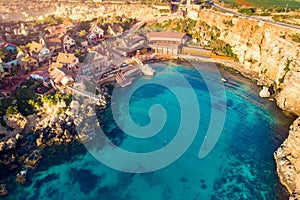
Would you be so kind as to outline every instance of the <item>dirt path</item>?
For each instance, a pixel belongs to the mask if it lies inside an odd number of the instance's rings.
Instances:
[[[245,6],[250,7],[253,5],[245,0],[234,0],[240,5],[244,5]]]

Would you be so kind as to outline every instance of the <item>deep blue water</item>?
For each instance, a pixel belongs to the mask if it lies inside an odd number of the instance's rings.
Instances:
[[[157,73],[153,78],[139,77],[134,80],[132,85],[127,88],[122,89],[124,96],[120,96],[119,101],[121,102],[127,91],[139,84],[162,80],[169,82],[176,89],[195,92],[199,104],[200,120],[196,122],[199,126],[196,136],[191,145],[179,159],[165,168],[150,173],[124,173],[110,168],[102,164],[97,160],[81,146],[71,145],[49,148],[39,168],[31,174],[29,182],[24,186],[13,184],[9,185],[10,199],[103,199],[141,199],[145,200],[176,199],[264,199],[268,200],[277,199],[287,199],[287,192],[279,183],[277,176],[273,153],[287,136],[288,128],[292,120],[276,107],[275,103],[258,97],[259,88],[252,82],[238,74],[221,68],[219,69],[223,77],[227,79],[225,86],[227,108],[224,127],[217,143],[213,149],[206,157],[199,159],[198,154],[209,125],[212,112],[212,104],[209,93],[218,91],[209,91],[202,75],[211,80],[216,77],[215,71],[203,64],[199,66],[200,74],[188,64],[162,63],[152,64]],[[129,111],[133,121],[137,124],[144,126],[151,122],[148,111],[152,104],[159,104],[164,106],[167,117],[165,125],[157,135],[146,139],[136,138],[125,134],[115,124],[110,107],[100,111],[99,116],[103,129],[110,138],[123,149],[140,153],[152,151],[162,148],[168,143],[173,140],[180,124],[181,111],[180,107],[181,103],[194,107],[188,100],[180,102],[169,88],[154,84],[149,84],[140,88],[131,96]],[[193,88],[183,86],[173,77],[174,72],[180,72]],[[118,112],[117,118],[125,118],[123,111],[122,103],[112,105]],[[191,112],[187,119],[193,125],[196,114]],[[160,118],[160,114],[155,114],[153,119]],[[184,130],[189,134],[190,126]],[[218,85],[221,80],[215,80]],[[102,149],[103,154],[108,153]]]

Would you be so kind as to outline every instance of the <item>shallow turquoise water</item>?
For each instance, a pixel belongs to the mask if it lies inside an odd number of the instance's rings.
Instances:
[[[287,193],[278,181],[273,154],[285,137],[292,119],[284,115],[272,102],[258,97],[258,87],[248,80],[238,75],[220,68],[221,75],[229,81],[225,82],[227,106],[226,121],[221,135],[216,145],[207,157],[202,159],[198,158],[199,149],[208,128],[211,111],[211,104],[208,89],[202,77],[198,75],[196,70],[188,64],[175,64],[160,63],[152,65],[158,73],[151,79],[157,80],[164,79],[174,83],[174,87],[180,88],[171,74],[175,71],[182,73],[194,88],[182,88],[184,90],[194,90],[199,101],[200,117],[199,127],[196,138],[183,156],[169,166],[154,172],[139,174],[126,173],[117,171],[102,164],[98,161],[81,146],[62,146],[48,149],[43,160],[40,164],[41,167],[30,175],[30,180],[26,186],[21,186],[13,184],[9,184],[10,199],[103,199],[142,199],[146,200],[161,199],[265,199],[287,199]],[[169,89],[155,84],[148,84],[135,92],[130,101],[130,111],[132,119],[138,124],[147,125],[150,121],[148,111],[151,105],[160,104],[164,106],[169,116],[163,129],[156,135],[147,139],[139,139],[123,134],[113,121],[110,108],[101,111],[99,117],[107,134],[117,144],[124,149],[136,152],[147,152],[162,148],[174,137],[179,125],[179,121],[181,112],[178,101]],[[213,71],[200,67],[201,73],[210,78],[216,77]],[[130,87],[139,83],[148,82],[150,78],[138,77]],[[119,109],[119,117],[122,118],[122,104],[117,104],[115,109]],[[189,120],[194,120],[192,112]],[[124,88],[125,93],[131,88]]]

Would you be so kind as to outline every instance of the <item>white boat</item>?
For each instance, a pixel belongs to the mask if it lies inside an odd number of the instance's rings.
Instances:
[[[221,78],[222,83],[223,82],[227,82],[227,79],[225,78]]]

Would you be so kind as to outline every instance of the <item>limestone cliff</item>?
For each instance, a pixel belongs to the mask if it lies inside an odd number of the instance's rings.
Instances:
[[[290,128],[289,135],[288,137],[274,155],[275,158],[277,162],[277,171],[279,175],[281,182],[286,185],[291,195],[290,199],[300,199],[300,153],[299,155],[300,149],[300,118],[296,119]]]
[[[99,4],[90,2],[80,3],[75,3],[48,1],[50,2],[28,2],[25,4],[19,4],[17,8],[12,4],[0,2],[0,7],[4,9],[0,11],[0,22],[19,21],[24,21],[22,20],[30,21],[38,19],[42,19],[49,15],[53,15],[61,17],[67,17],[74,20],[91,20],[97,17],[122,16],[130,17],[140,19],[148,19],[156,15],[156,16],[160,14],[159,9],[154,7],[150,7],[146,5],[136,4]],[[19,12],[16,12],[16,9],[18,9]]]
[[[213,27],[214,26],[220,30],[220,39],[231,45],[235,54],[237,54],[239,61],[244,68],[258,73],[259,84],[269,86],[272,84],[277,90],[278,94],[276,97],[278,106],[295,114],[300,115],[300,99],[296,97],[300,95],[300,62],[299,58],[300,52],[299,43],[293,42],[290,37],[292,35],[297,33],[297,31],[287,28],[281,27],[263,22],[259,21],[216,12],[209,10],[200,10],[198,18]]]

